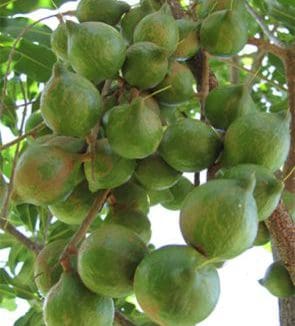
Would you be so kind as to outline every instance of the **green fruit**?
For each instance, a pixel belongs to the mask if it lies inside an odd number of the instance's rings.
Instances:
[[[259,221],[263,221],[271,215],[277,206],[280,200],[283,189],[283,183],[276,178],[271,171],[261,166],[252,164],[243,164],[235,166],[229,169],[223,169],[218,172],[217,176],[227,179],[242,179],[249,178],[254,172],[256,179],[256,184],[253,195],[256,201],[258,213],[258,217]]]
[[[127,40],[131,43],[133,40],[133,34],[136,26],[139,22],[145,15],[141,7],[134,7],[128,12],[124,15],[121,21],[121,23],[122,33],[126,40]]]
[[[39,253],[35,261],[34,270],[34,279],[37,286],[40,292],[45,296],[49,290],[58,282],[62,273],[62,267],[59,262],[59,258],[67,243],[67,240],[61,239],[63,240],[57,240],[46,245]]]
[[[202,2],[202,3],[199,10],[199,14],[201,17],[205,17],[210,14],[217,11],[225,10],[225,9],[237,11],[245,10],[244,4],[244,0],[206,0]]]
[[[79,179],[80,181],[81,165],[81,157],[80,155],[63,150],[58,146],[33,143],[25,150],[17,162],[15,176],[15,186],[16,192],[23,202],[33,204],[38,206],[43,205],[51,205],[68,197],[73,190]]]
[[[162,104],[160,107],[160,117],[162,121],[163,125],[168,125],[176,123],[179,120],[183,118],[183,114],[180,111],[178,107],[174,107]]]
[[[156,90],[161,90],[167,88],[167,89],[160,92],[155,96],[157,100],[161,103],[169,105],[173,105],[182,103],[190,100],[194,96],[194,92],[193,87],[196,82],[192,73],[190,69],[186,66],[175,61],[171,65],[165,78],[156,88]]]
[[[254,114],[249,114],[238,119],[231,124],[225,136],[223,157],[222,162],[224,166],[233,166],[242,163],[251,163],[261,165],[268,168],[272,171],[279,169],[282,166],[286,159],[289,151],[290,143],[290,133],[289,129],[290,117],[289,113],[285,112],[275,113],[258,112]]]
[[[270,234],[267,227],[264,222],[260,222],[258,228],[258,232],[255,240],[253,245],[256,246],[262,246],[266,244],[270,241]]]
[[[211,55],[220,56],[231,56],[236,54],[246,45],[248,37],[248,29],[246,21],[238,12],[231,10],[224,10],[215,12],[207,17],[202,23],[200,31],[200,38],[201,44]]]
[[[213,266],[206,264],[206,259],[190,247],[171,245],[159,249],[144,258],[136,270],[134,285],[135,294],[138,301],[144,312],[154,321],[160,325],[180,326],[192,326],[204,319],[212,312],[216,305],[219,297],[220,289],[220,284],[218,274]]]
[[[171,201],[173,200],[173,196],[169,188],[164,190],[159,191],[153,190],[148,190],[148,195],[150,203],[150,206],[154,206],[158,204],[162,204],[165,202]]]
[[[263,286],[272,294],[277,297],[282,298],[290,297],[295,295],[295,287],[287,270],[282,262],[278,261],[273,263],[269,266],[263,279],[259,280],[259,283]]]
[[[126,46],[122,36],[117,30],[110,26],[100,22],[89,22],[78,24],[71,21],[67,21],[68,43],[68,55],[69,61],[75,71],[96,83],[98,83],[106,79],[110,79],[117,75],[124,62],[126,55]]]
[[[169,188],[176,184],[180,177],[181,173],[175,170],[166,163],[161,157],[157,155],[153,155],[146,158],[138,162],[137,167],[135,171],[135,176],[140,183],[147,189],[156,190],[164,190]]]
[[[126,60],[122,68],[123,78],[132,86],[134,86],[140,89],[146,89],[154,87],[161,82],[164,78],[168,70],[168,61],[167,57],[166,50],[150,42],[139,42],[131,45],[127,51],[127,55]]]
[[[294,222],[295,224],[295,194],[290,192],[286,190],[284,190],[282,195],[282,199],[288,211]]]
[[[139,22],[135,28],[133,37],[135,42],[145,42],[145,41],[154,43],[163,48],[167,50],[168,54],[172,54],[176,49],[179,38],[179,34],[177,24],[173,16],[169,5],[166,2],[159,11],[150,14],[145,17],[141,20]]]
[[[119,22],[122,15],[130,9],[130,5],[124,1],[110,0],[81,0],[78,5],[76,13],[77,17],[80,22],[102,22],[111,25],[115,25]]]
[[[179,60],[186,60],[192,57],[196,54],[200,47],[198,36],[196,29],[197,26],[195,22],[187,19],[180,19],[176,21],[178,26],[179,32],[179,42],[177,46],[177,48],[173,55]]]
[[[33,129],[42,123],[44,123],[44,121],[40,111],[35,111],[30,115],[26,121],[25,128],[25,132],[28,133]],[[37,132],[27,137],[27,141],[30,143],[36,138],[49,134],[53,133],[52,132],[48,127],[44,126],[43,127],[43,128],[38,130]]]
[[[256,107],[249,93],[248,86],[244,85],[232,85],[225,87],[220,87],[216,88],[210,92],[206,100],[205,109],[205,115],[211,123],[215,128],[226,129],[230,126],[231,123],[239,117],[251,113],[255,113]]]
[[[57,28],[52,32],[51,37],[51,48],[58,58],[61,59],[66,62],[68,61],[68,56],[67,52],[68,48],[68,39],[67,35],[66,24],[62,23],[57,26]]]
[[[113,325],[114,315],[114,307],[113,300],[90,292],[82,283],[77,274],[73,272],[65,272],[62,275],[60,280],[50,291],[45,301],[44,308],[44,318],[46,326],[87,326],[91,325],[100,326],[109,326]]]
[[[215,131],[202,121],[187,118],[179,120],[175,123],[168,126],[165,132],[159,148],[159,152],[162,157],[170,166],[179,171],[186,172],[196,172],[207,168],[213,164],[219,155],[221,148],[221,142]]]
[[[74,225],[80,225],[85,218],[93,203],[97,195],[89,192],[87,182],[82,182],[75,188],[71,194],[65,201],[54,204],[49,206],[49,209],[54,216],[59,220],[67,224]]]
[[[96,144],[96,152],[95,157],[93,162],[91,161],[85,163],[84,166],[85,175],[88,182],[90,191],[94,192],[101,189],[105,189],[117,187],[123,184],[128,181],[131,177],[134,171],[135,167],[135,161],[123,158],[113,152],[106,138],[98,140]]]
[[[106,132],[111,146],[113,150],[123,157],[131,159],[139,159],[150,155],[155,152],[160,143],[163,133],[161,121],[158,115],[146,105],[144,98],[137,97],[129,104],[125,104],[115,107],[110,112]]]
[[[183,203],[187,195],[194,189],[194,185],[186,178],[185,177],[181,177],[175,185],[169,189],[173,197],[172,200],[162,202],[162,206],[164,207],[171,210],[177,210],[181,209]]]
[[[116,208],[111,210],[107,216],[105,220],[105,224],[114,224],[123,226],[131,230],[137,234],[141,238],[144,243],[149,243],[151,236],[151,225],[149,220],[147,216],[143,213],[139,211],[133,210],[125,210]]]
[[[53,69],[53,73],[50,79],[46,85],[41,97],[41,113],[47,125],[56,133],[69,136],[85,137],[98,122],[102,111],[101,107],[102,107],[100,94],[96,89],[93,84],[83,77],[77,74],[67,71],[64,67],[59,64],[56,64]]]
[[[145,214],[147,214],[149,210],[149,199],[146,191],[140,186],[135,183],[130,181],[130,182],[126,183],[123,185],[112,190],[111,195],[111,205],[114,209],[125,210],[134,210],[139,211]]]
[[[181,231],[186,242],[191,245],[207,257],[219,261],[233,258],[252,246],[257,234],[258,225],[256,204],[252,194],[255,186],[255,181],[253,174],[250,180],[216,180],[210,181],[194,189],[186,198],[182,206],[180,220]]]
[[[84,240],[78,252],[78,272],[84,284],[92,291],[99,294],[116,298],[119,297],[124,297],[132,293],[133,289],[133,280],[135,271],[138,265],[147,253],[147,248],[142,240],[132,231],[122,226],[109,224],[101,227]]]

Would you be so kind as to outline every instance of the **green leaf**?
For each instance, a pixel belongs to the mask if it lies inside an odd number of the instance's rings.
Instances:
[[[33,23],[33,21],[29,19],[21,17],[15,18],[0,18],[0,32],[4,35],[10,36],[17,39],[18,36],[25,28]],[[43,24],[39,24],[30,28],[23,36],[23,38],[31,42],[36,42],[47,47],[50,47],[50,41],[51,29]]]
[[[2,249],[14,246],[17,242],[16,242],[15,238],[14,238],[10,235],[6,233],[0,233],[0,249]]]
[[[17,48],[15,52],[17,57],[16,59],[17,61],[14,66],[14,68],[17,72],[26,74],[31,78],[39,82],[46,82],[51,75],[51,71],[52,67],[56,60],[56,58],[52,51],[47,48],[43,46],[31,43],[25,40],[22,40]]]
[[[25,204],[21,205],[18,205],[17,207],[17,211],[20,219],[23,223],[23,224],[27,226],[28,229],[32,232],[34,232],[37,220],[38,214],[38,212],[36,206],[29,204]]]
[[[15,301],[15,298],[3,298],[3,299],[0,303],[0,308],[7,309],[5,310],[11,311],[15,311],[17,309],[17,305]]]
[[[6,298],[11,299],[15,298],[15,294],[13,288],[8,285],[4,284],[0,284],[0,295]]]
[[[36,309],[31,308],[26,314],[18,319],[14,324],[14,326],[43,326],[45,325],[43,321],[42,313],[35,310]]]

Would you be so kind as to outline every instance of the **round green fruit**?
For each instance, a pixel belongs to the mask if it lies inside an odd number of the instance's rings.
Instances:
[[[144,243],[137,234],[123,226],[109,224],[101,227],[84,240],[78,252],[78,272],[84,284],[92,291],[96,293],[115,298],[120,297],[124,297],[132,293],[133,289],[133,282],[135,270],[148,251]]]
[[[88,183],[84,181],[75,188],[71,194],[65,201],[54,204],[49,206],[49,209],[54,216],[59,220],[67,224],[74,225],[80,225],[85,218],[93,203],[97,195],[98,194],[91,193],[88,189]]]
[[[42,145],[35,143],[33,143],[25,150],[19,159],[16,166],[15,177],[15,189],[17,194],[24,203],[30,203],[38,206],[43,205],[50,205],[67,198],[73,190],[77,182],[80,178],[81,168],[81,156],[77,154],[66,151],[56,146],[50,145]]]
[[[187,119],[182,119],[173,124],[169,125],[166,130],[159,148],[159,152],[162,157],[170,166],[179,171],[186,172],[197,172],[207,168],[213,164],[219,155],[221,148],[221,142],[216,132],[202,121],[185,118]]]
[[[44,304],[44,318],[46,326],[55,326],[59,325],[68,326],[87,326],[91,325],[100,326],[112,326],[114,318],[114,307],[113,300],[96,294],[89,291],[82,283],[78,276],[75,272],[66,272],[62,274],[60,281],[49,291]]]
[[[117,75],[124,62],[126,55],[126,45],[124,40],[120,33],[111,26],[100,22],[88,22],[77,24],[71,21],[66,21],[68,36],[68,55],[69,61],[75,71],[96,83],[96,84],[106,79],[110,79]]]
[[[105,220],[105,223],[110,224],[114,224],[123,226],[131,230],[137,234],[141,238],[144,243],[149,243],[151,236],[151,225],[149,220],[147,216],[143,213],[139,211],[133,210],[126,210],[115,208],[110,211]]]
[[[140,42],[150,42],[154,43],[163,48],[167,50],[168,54],[172,54],[176,49],[179,38],[179,33],[177,24],[173,16],[169,5],[166,2],[159,11],[150,14],[141,19],[135,28],[133,38],[135,43]]]
[[[232,85],[225,87],[219,87],[212,90],[209,94],[206,100],[205,109],[205,115],[207,118],[215,128],[223,129],[227,129],[233,121],[240,117],[250,113],[255,113],[256,107],[249,93],[248,86],[244,85]]]
[[[222,162],[224,166],[234,166],[243,163],[251,163],[264,166],[272,171],[275,171],[281,167],[285,161],[289,152],[290,142],[290,132],[289,130],[290,116],[288,112],[273,113],[257,112],[239,118],[230,125],[225,136],[223,157]]]
[[[287,270],[283,263],[280,261],[276,261],[269,266],[267,270],[263,279],[259,280],[259,283],[263,286],[272,294],[277,297],[282,298],[290,297],[295,295],[295,287]]]
[[[148,107],[144,99],[145,98],[137,97],[129,104],[125,104],[115,107],[110,111],[106,128],[106,132],[111,146],[114,151],[123,157],[131,159],[138,159],[146,157],[155,152],[159,145],[162,138],[163,132],[160,117],[152,110]]]
[[[26,121],[25,128],[25,132],[28,133],[38,126],[42,123],[44,123],[44,121],[40,111],[35,111],[30,115]],[[44,125],[43,127],[39,127],[41,128],[33,134],[27,137],[27,141],[30,143],[31,142],[36,138],[46,135],[50,134],[53,132],[48,127]]]
[[[283,183],[277,179],[271,171],[261,166],[253,164],[243,164],[227,169],[223,169],[218,172],[217,176],[227,179],[242,179],[249,178],[254,172],[256,179],[256,183],[253,195],[257,205],[258,215],[259,221],[262,221],[266,219],[270,216],[277,206],[280,200],[283,189]]]
[[[130,181],[121,186],[116,188],[112,190],[111,195],[111,205],[114,209],[125,210],[134,210],[139,211],[145,214],[149,213],[149,199],[147,193],[145,189],[135,183]]]
[[[248,29],[247,24],[244,18],[237,12],[233,10],[221,10],[213,13],[203,20],[200,31],[200,38],[201,44],[211,55],[220,56],[231,56],[236,54],[246,45],[248,37]]]
[[[186,65],[173,61],[168,70],[168,73],[165,78],[155,89],[160,92],[155,96],[158,101],[163,104],[170,105],[174,105],[189,101],[194,96],[194,92],[193,87],[196,82],[192,73],[190,69]]]
[[[137,167],[135,171],[135,176],[138,181],[147,189],[156,190],[164,190],[169,188],[176,184],[182,174],[171,167],[158,155],[152,155],[138,162]]]
[[[267,227],[264,222],[260,222],[259,224],[258,231],[256,238],[253,245],[256,246],[262,246],[266,244],[270,241],[270,234]]]
[[[35,261],[34,268],[34,279],[37,286],[40,292],[45,296],[51,288],[58,282],[62,273],[62,267],[59,262],[59,258],[67,243],[63,238],[62,240],[57,240],[50,243],[43,248],[39,253]]]
[[[201,3],[198,14],[202,17],[206,17],[208,15],[218,11],[225,10],[225,9],[232,10],[236,12],[240,11],[245,10],[244,1],[245,0],[206,0]]]
[[[135,169],[136,162],[122,157],[113,152],[112,148],[111,148],[107,138],[97,140],[96,147],[96,151],[94,161],[85,162],[84,167],[85,174],[87,179],[90,191],[94,192],[101,189],[106,189],[118,187],[128,181],[131,177]]]
[[[160,47],[157,45],[150,42],[140,42],[132,45],[128,48],[126,60],[122,68],[123,78],[132,86],[134,86],[140,89],[147,89],[152,88],[156,86],[163,80],[168,70],[168,61],[166,51],[165,49]]]
[[[186,242],[191,245],[207,257],[214,260],[221,261],[228,259],[233,258],[252,246],[257,234],[258,224],[256,204],[252,194],[255,186],[255,180],[253,174],[250,180],[213,180],[196,188],[186,197],[181,210],[180,221],[181,231]]]
[[[194,185],[186,178],[182,176],[174,186],[169,189],[171,194],[172,194],[172,200],[165,201],[161,203],[163,207],[164,207],[171,210],[177,210],[181,209],[183,203],[187,195],[194,189]]]
[[[40,106],[42,115],[47,125],[56,133],[68,136],[85,137],[98,122],[101,114],[101,98],[100,94],[91,82],[82,76],[68,71],[61,64],[57,64],[54,66],[52,76],[46,85],[42,93]]]
[[[125,39],[131,43],[132,43],[133,39],[133,34],[136,26],[139,22],[145,15],[141,7],[133,7],[135,8],[131,8],[131,10],[124,15],[121,21],[121,25],[122,33]]]
[[[144,312],[154,321],[159,325],[180,326],[192,326],[206,318],[212,312],[216,305],[219,297],[220,289],[219,277],[215,269],[210,265],[206,264],[206,260],[191,247],[171,245],[159,249],[146,256],[137,268],[135,276],[134,285],[135,294],[138,301]]]
[[[103,22],[110,25],[115,25],[119,22],[122,15],[130,9],[130,5],[124,1],[110,0],[81,0],[78,5],[76,13],[77,17],[80,22]]]
[[[51,48],[58,58],[66,62],[68,61],[68,56],[67,52],[68,48],[67,44],[68,40],[67,34],[66,25],[65,23],[62,23],[57,26],[57,28],[52,32],[51,37]]]
[[[162,204],[165,202],[171,201],[173,200],[173,196],[169,188],[164,190],[159,191],[153,190],[148,190],[148,194],[150,205],[150,206],[154,206],[158,204]]]

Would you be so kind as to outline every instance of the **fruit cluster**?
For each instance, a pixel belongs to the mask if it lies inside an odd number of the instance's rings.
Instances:
[[[255,244],[262,244],[269,240],[263,222],[275,210],[284,186],[273,174],[284,162],[288,153],[290,141],[288,112],[270,113],[257,111],[246,85],[236,85],[215,88],[207,97],[204,113],[206,121],[183,116],[171,120],[166,112],[195,97],[195,78],[185,62],[196,54],[200,46],[215,56],[231,56],[241,50],[247,41],[247,28],[241,1],[205,1],[199,15],[202,19],[196,22],[187,18],[175,20],[168,4],[159,5],[159,1],[143,0],[134,9],[121,0],[81,0],[76,12],[79,23],[68,21],[61,23],[52,35],[52,48],[58,58],[50,79],[43,90],[39,112],[33,113],[27,123],[27,131],[44,120],[47,127],[28,140],[29,144],[19,159],[16,169],[14,198],[16,202],[48,207],[55,217],[66,224],[80,225],[95,200],[106,189],[112,189],[108,198],[108,213],[102,225],[95,230],[82,242],[71,270],[63,271],[58,261],[65,244],[64,239],[47,244],[38,256],[35,268],[36,283],[41,293],[45,295],[44,316],[47,325],[112,326],[114,315],[113,298],[123,298],[134,292],[141,307],[151,320],[162,326],[192,326],[204,319],[212,312],[218,300],[220,289],[217,268],[224,261],[235,257]],[[159,203],[168,209],[180,210],[180,227],[187,246],[170,245],[150,252],[147,245],[151,237],[151,226],[147,216],[149,207]],[[197,187],[181,174],[187,172],[199,173],[217,162],[223,167],[213,180]]]

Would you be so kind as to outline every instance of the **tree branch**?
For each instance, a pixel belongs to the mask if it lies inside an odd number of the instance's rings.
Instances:
[[[247,43],[255,46],[264,51],[269,52],[281,58],[284,58],[286,53],[286,49],[284,48],[278,47],[277,45],[269,43],[268,41],[260,38],[256,38],[252,37],[248,39]]]
[[[77,248],[79,244],[85,236],[91,224],[97,215],[97,214],[103,207],[104,203],[105,203],[110,192],[110,188],[109,190],[105,190],[102,194],[100,193],[93,202],[92,206],[86,216],[80,227],[73,236],[69,243],[68,243],[60,257],[60,263],[63,267],[65,271],[70,270],[70,256],[77,254]]]

